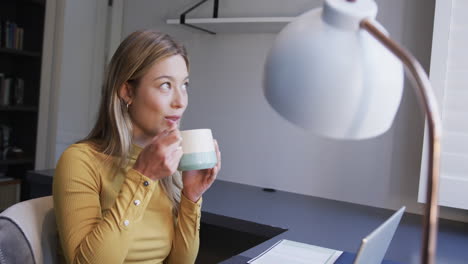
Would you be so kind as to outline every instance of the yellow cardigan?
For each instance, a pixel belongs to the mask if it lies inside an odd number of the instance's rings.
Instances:
[[[131,168],[142,149],[133,145],[130,163],[126,169],[119,169],[111,159],[96,151],[87,144],[81,143],[70,146],[62,155],[56,167],[53,185],[54,205],[62,253],[68,263],[158,263],[181,264],[194,263],[198,252],[199,244],[199,232],[201,209],[201,198],[196,204],[182,195],[177,220],[172,213],[173,206],[158,180],[154,181]]]

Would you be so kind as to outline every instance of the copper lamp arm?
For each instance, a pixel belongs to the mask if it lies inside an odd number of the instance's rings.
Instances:
[[[401,60],[415,85],[416,92],[420,105],[427,116],[429,141],[430,139],[429,152],[426,197],[426,201],[424,217],[423,236],[421,259],[421,264],[435,264],[436,245],[438,224],[438,195],[439,177],[441,121],[436,99],[427,75],[422,67],[419,63],[412,55],[382,32],[378,28],[372,20],[365,19],[360,23],[360,27],[368,32],[377,39],[396,56]]]

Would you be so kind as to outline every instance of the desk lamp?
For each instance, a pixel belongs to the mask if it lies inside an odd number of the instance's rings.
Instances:
[[[415,85],[420,104],[427,116],[427,130],[430,142],[428,165],[426,205],[424,215],[423,238],[421,257],[421,263],[433,264],[435,257],[438,217],[438,184],[440,149],[440,118],[435,97],[425,71],[413,56],[388,37],[387,31],[375,20],[378,5],[372,0],[325,0],[323,7],[306,12],[287,25],[278,35],[266,59],[264,75],[264,93],[268,102],[280,115],[294,124],[322,136],[339,139],[364,139],[378,136],[389,129],[394,119],[401,100],[405,68]]]

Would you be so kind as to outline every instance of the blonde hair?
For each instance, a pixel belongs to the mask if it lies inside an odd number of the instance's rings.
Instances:
[[[127,82],[136,83],[143,77],[154,64],[168,57],[175,55],[181,55],[184,59],[188,69],[189,65],[187,53],[184,47],[166,34],[151,30],[135,31],[124,39],[114,54],[108,66],[101,97],[101,101],[97,119],[95,124],[89,135],[80,142],[87,142],[94,148],[100,152],[109,156],[118,157],[117,162],[120,167],[124,167],[128,165],[132,142],[132,122],[125,103],[119,96],[119,91],[122,85]],[[172,203],[174,208],[173,212],[177,217],[182,185],[181,174],[177,172],[172,175],[161,180],[162,186]]]

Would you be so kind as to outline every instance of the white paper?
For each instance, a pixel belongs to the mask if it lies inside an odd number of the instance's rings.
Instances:
[[[298,242],[287,240],[282,240],[252,260],[248,261],[248,263],[255,264],[282,264],[286,263],[291,264],[333,264],[343,252],[341,251],[320,247]]]

